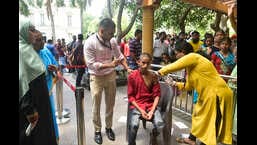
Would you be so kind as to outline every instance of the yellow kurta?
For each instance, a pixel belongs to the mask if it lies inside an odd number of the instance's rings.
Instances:
[[[212,63],[204,57],[196,53],[189,53],[181,58],[175,62],[168,65],[159,70],[160,74],[163,75],[180,70],[185,68],[187,72],[185,87],[183,83],[177,83],[178,88],[188,90],[196,89],[199,95],[197,102],[193,110],[192,119],[192,124],[191,133],[199,139],[199,140],[207,145],[217,145],[216,134],[216,129],[215,124],[217,112],[217,107],[221,108],[220,109],[222,115],[218,135],[218,142],[221,142],[225,144],[232,144],[232,125],[233,93],[226,83],[219,75]],[[219,100],[219,106],[216,103],[217,95]]]

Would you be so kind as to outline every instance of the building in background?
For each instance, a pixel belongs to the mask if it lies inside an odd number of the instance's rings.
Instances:
[[[72,35],[77,35],[81,32],[80,21],[80,10],[81,9],[77,8],[70,7],[68,3],[66,1],[66,7],[56,7],[55,4],[52,4],[52,9],[55,27],[55,29],[56,41],[59,37],[60,39],[64,38],[66,42],[68,42],[72,40]],[[31,15],[30,14],[29,18],[36,28],[43,33],[44,34],[42,35],[47,37],[47,39],[52,39],[52,33],[51,22],[47,15],[46,8],[45,6],[42,6],[42,8],[36,7],[29,7]]]

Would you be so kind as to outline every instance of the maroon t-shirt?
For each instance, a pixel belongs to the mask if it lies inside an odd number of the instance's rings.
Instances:
[[[158,81],[153,81],[151,82],[155,82],[150,85],[150,87],[146,86],[146,85],[141,75],[139,70],[134,70],[128,77],[128,84],[127,88],[128,94],[128,98],[129,102],[136,101],[139,107],[149,112],[153,104],[155,97],[159,96],[160,98],[160,85]],[[131,109],[135,108],[135,106],[131,104],[130,107]]]

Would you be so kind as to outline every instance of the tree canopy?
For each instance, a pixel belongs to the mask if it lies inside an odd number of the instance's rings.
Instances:
[[[179,0],[172,0],[174,1],[166,0],[162,0],[160,6],[155,12],[154,23],[155,21],[155,29],[159,29],[163,28],[170,29],[177,31],[190,31],[185,28],[191,29],[189,28],[200,29],[208,29],[210,23],[214,20],[215,16],[215,12],[206,8],[194,6],[195,5],[185,3]]]

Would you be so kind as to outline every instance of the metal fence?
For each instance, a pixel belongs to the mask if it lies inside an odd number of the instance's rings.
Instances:
[[[182,91],[177,89],[177,87],[174,87],[174,93],[175,93],[173,101],[172,106],[173,111],[176,111],[180,113],[181,115],[180,117],[184,116],[183,119],[187,118],[191,120],[194,104],[194,100],[193,95],[194,97],[194,92],[192,91]],[[237,103],[237,77],[235,77],[227,75],[220,75],[223,79],[229,81],[229,80],[233,80],[233,85],[229,85],[233,92],[233,99],[234,97],[233,104],[234,108],[233,109],[233,117],[234,117],[236,109],[235,106]],[[180,71],[168,74],[167,76],[171,76],[175,81],[180,81],[185,82],[185,70],[182,70]],[[237,131],[234,131],[234,128],[233,130],[233,144],[237,144]],[[155,68],[160,68],[163,66],[159,65],[152,64],[151,66]],[[237,128],[237,126],[234,127]]]

